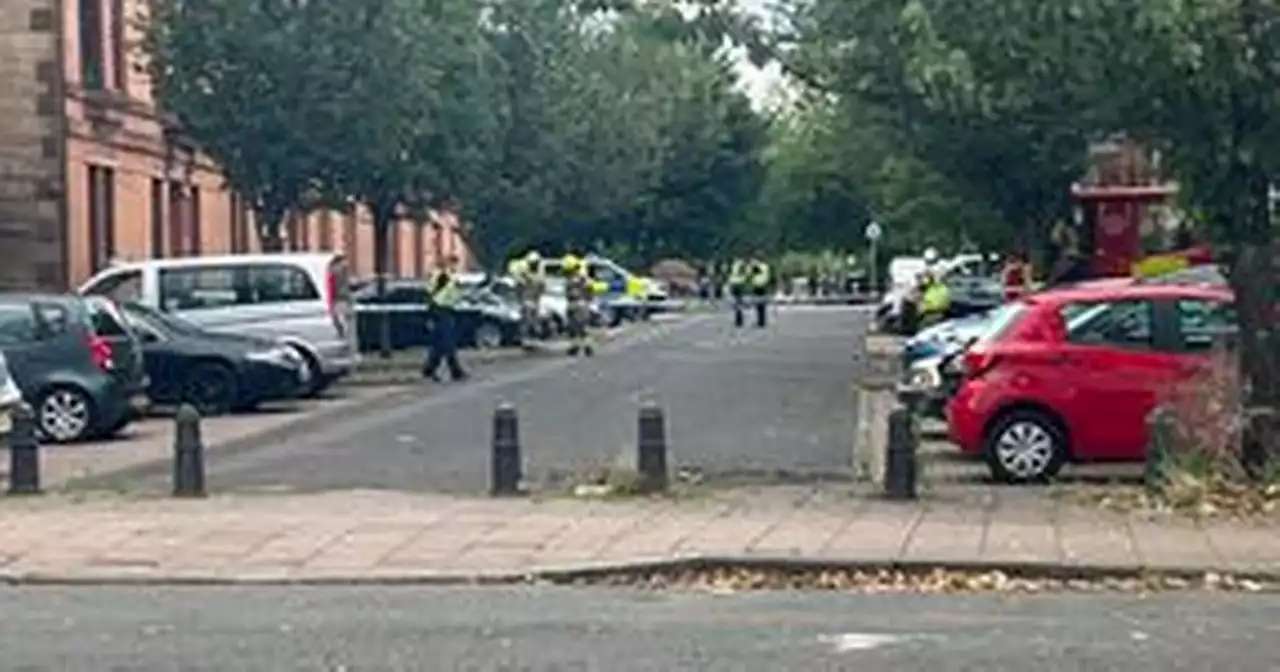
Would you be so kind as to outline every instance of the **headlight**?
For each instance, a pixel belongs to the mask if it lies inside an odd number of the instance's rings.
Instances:
[[[921,389],[933,389],[939,386],[941,382],[938,374],[933,366],[926,367],[914,367],[909,373],[906,381],[909,386]]]

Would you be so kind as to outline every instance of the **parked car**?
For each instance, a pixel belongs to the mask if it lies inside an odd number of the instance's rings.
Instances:
[[[307,387],[307,368],[296,351],[280,343],[250,336],[210,332],[174,316],[136,303],[129,303],[120,307],[130,330],[140,337],[145,365],[150,382],[149,395],[154,403],[169,404],[190,403],[206,415],[248,411],[266,402],[290,399],[299,395]]]
[[[99,273],[80,287],[80,294],[107,296],[119,304],[135,302],[172,314],[209,331],[247,335],[285,343],[299,354],[308,370],[306,396],[316,396],[353,369],[359,357],[346,258],[336,253],[284,253],[163,259],[119,264]]]
[[[15,408],[24,401],[20,390],[10,374],[8,364],[2,352],[0,352],[0,437],[7,436],[12,431],[12,414]]]
[[[947,406],[948,433],[963,453],[984,457],[995,479],[1008,482],[1040,481],[1054,476],[1066,462],[1143,460],[1147,439],[1145,420],[1163,392],[1204,370],[1217,337],[1237,329],[1230,290],[1203,284],[1112,283],[1043,292],[1000,308],[987,331],[963,355],[964,379]]]
[[[388,283],[385,297],[378,298],[374,287],[366,287],[354,296],[356,308],[358,341],[362,351],[369,352],[378,349],[380,343],[381,315],[389,315],[392,347],[396,349],[423,347],[429,342],[430,323],[426,283],[414,280],[396,280]],[[457,307],[459,344],[463,347],[490,349],[520,344],[520,308],[514,302],[500,297],[490,290],[473,288],[465,292]]]
[[[22,394],[33,406],[37,433],[42,440],[60,443],[112,436],[122,430],[147,408],[146,381],[140,352],[135,348],[131,354],[117,351],[108,340],[95,332],[91,308],[79,297],[41,294],[0,294],[0,350],[5,356],[9,372]]]
[[[564,291],[564,278],[548,277],[542,294],[539,298],[538,312],[539,322],[537,333],[541,338],[548,339],[565,332],[567,324],[568,303]],[[515,278],[504,275],[492,275],[485,273],[464,273],[458,277],[459,285],[468,291],[488,290],[501,299],[517,306],[520,304],[518,284]]]

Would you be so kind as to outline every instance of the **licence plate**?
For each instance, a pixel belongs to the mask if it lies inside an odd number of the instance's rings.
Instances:
[[[130,397],[130,407],[137,411],[144,411],[150,407],[150,400],[148,396],[144,394],[137,394]]]

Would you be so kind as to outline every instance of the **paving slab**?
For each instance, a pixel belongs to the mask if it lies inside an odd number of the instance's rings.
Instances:
[[[849,497],[848,493],[825,486],[718,491],[700,500],[635,499],[618,501],[469,499],[455,496],[376,492],[219,496],[197,501],[130,497],[0,499],[0,576],[10,580],[123,581],[366,581],[482,578],[703,557],[951,566],[1058,566],[1080,568],[1180,569],[1280,574],[1280,521],[1195,523],[1180,518],[1103,512],[1059,502],[1030,516],[1021,500],[898,503]]]

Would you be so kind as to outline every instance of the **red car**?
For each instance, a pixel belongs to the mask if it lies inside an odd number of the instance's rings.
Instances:
[[[1067,461],[1130,461],[1143,459],[1146,443],[1145,418],[1155,405],[1158,394],[1206,367],[1217,336],[1237,329],[1231,291],[1225,287],[1208,285],[1093,283],[1037,294],[1000,308],[987,332],[964,353],[964,381],[947,406],[948,433],[964,454],[984,457],[995,479],[1007,482],[1038,482],[1052,478]]]

